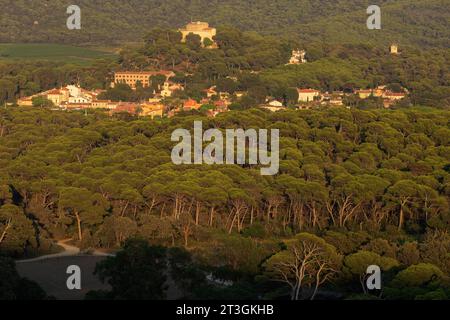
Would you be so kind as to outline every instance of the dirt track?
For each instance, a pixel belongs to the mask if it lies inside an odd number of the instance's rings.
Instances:
[[[64,251],[56,254],[45,255],[34,259],[20,260],[16,261],[17,269],[20,275],[36,282],[47,292],[47,294],[61,300],[79,300],[84,299],[85,294],[90,291],[104,289],[106,290],[110,287],[101,283],[97,277],[93,274],[96,264],[104,259],[109,255],[96,251],[91,255],[86,255],[80,254],[80,249],[67,244],[68,240],[58,241],[58,245],[64,248]],[[81,290],[69,290],[66,285],[67,278],[71,276],[66,273],[67,268],[72,265],[76,265],[80,267],[81,271]]]

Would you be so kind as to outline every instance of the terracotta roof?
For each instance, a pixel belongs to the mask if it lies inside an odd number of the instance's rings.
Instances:
[[[184,104],[185,107],[194,107],[198,106],[198,105],[197,101],[193,100],[194,99],[190,99],[184,102]]]
[[[222,100],[217,100],[219,101],[215,101],[214,104],[215,106],[219,107],[223,107],[227,106],[226,102]]]
[[[117,112],[122,112],[135,113],[137,108],[137,104],[131,103],[119,103],[114,111]]]
[[[298,92],[301,93],[319,93],[320,91],[313,89],[298,89]]]
[[[163,70],[159,70],[161,71],[135,71],[137,72],[129,71],[119,71],[114,73],[117,75],[142,75],[146,76],[159,75],[165,75],[167,76],[175,74],[171,71]]]

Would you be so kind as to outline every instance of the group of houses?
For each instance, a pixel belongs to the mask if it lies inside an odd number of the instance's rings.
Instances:
[[[99,109],[106,110],[111,114],[127,112],[125,113],[136,114],[143,116],[160,117],[166,115],[170,117],[184,111],[198,110],[205,105],[210,106],[206,111],[208,115],[214,116],[221,112],[227,111],[230,103],[229,94],[219,93],[219,100],[214,96],[216,95],[215,86],[205,91],[205,99],[199,102],[192,99],[188,99],[176,106],[169,106],[164,103],[166,98],[170,98],[178,91],[184,91],[184,86],[169,80],[176,75],[171,71],[154,71],[136,72],[126,71],[124,72],[116,72],[114,76],[114,80],[111,84],[112,89],[119,84],[124,83],[128,85],[134,90],[136,90],[139,82],[145,89],[151,85],[151,76],[164,75],[166,80],[153,93],[153,97],[145,101],[138,103],[126,101],[115,101],[99,99],[100,94],[106,90],[87,90],[82,88],[78,85],[68,85],[60,88],[56,88],[18,99],[17,105],[24,107],[33,107],[36,103],[36,98],[44,98],[52,103],[55,109],[66,110],[76,110]]]
[[[395,92],[388,90],[386,86],[379,86],[374,89],[369,89],[357,90],[356,93],[360,99],[367,99],[371,97],[381,98],[383,100],[383,104],[385,108],[389,108],[398,101],[403,99],[407,97],[408,93],[409,93],[407,89],[402,89],[402,92]]]
[[[384,108],[389,108],[397,102],[407,97],[408,93],[409,93],[407,89],[402,89],[402,92],[393,92],[388,90],[387,86],[382,85],[374,89],[363,89],[345,92],[341,91],[326,92],[322,92],[319,90],[308,88],[301,88],[297,89],[298,95],[298,102],[295,107],[298,109],[307,109],[322,106],[345,106],[345,97],[356,96],[360,99],[364,100],[373,97],[382,99]],[[286,108],[282,101],[281,101],[268,97],[265,104],[262,105],[262,107],[271,111],[275,112]]]
[[[202,110],[209,116],[214,117],[221,113],[228,111],[231,104],[244,96],[247,92],[236,92],[232,94],[227,92],[220,92],[215,85],[203,91],[204,98],[199,101],[192,99],[180,101],[175,105],[167,105],[167,99],[173,96],[178,91],[184,91],[184,85],[170,81],[176,75],[171,71],[163,71],[156,71],[132,72],[131,71],[115,72],[114,81],[111,85],[112,88],[121,83],[126,83],[135,91],[139,82],[142,87],[151,87],[151,76],[164,76],[165,81],[153,93],[153,97],[143,102],[137,103],[126,101],[113,101],[99,99],[99,95],[106,90],[86,90],[76,85],[69,85],[22,98],[18,100],[18,106],[33,106],[36,97],[47,98],[57,109],[68,110],[103,109],[112,114],[124,112],[143,116],[158,117],[166,116],[171,117],[181,112],[196,110]],[[330,93],[310,88],[297,88],[298,102],[295,106],[299,109],[306,109],[319,106],[344,106],[344,100],[346,96],[355,95],[362,99],[373,97],[381,98],[385,108],[389,108],[396,102],[406,97],[409,92],[405,89],[401,92],[392,92],[385,86],[380,86],[374,89],[363,89],[352,92],[335,91]],[[275,112],[286,108],[284,101],[280,101],[267,96],[266,102],[259,107]]]
[[[201,101],[190,99],[173,104],[167,105],[167,98],[173,97],[176,92],[185,91],[184,86],[171,80],[175,75],[174,71],[166,70],[157,71],[120,71],[115,73],[111,88],[115,87],[119,84],[126,84],[134,90],[151,87],[154,77],[159,77],[158,83],[163,83],[153,89],[152,98],[140,103],[125,101],[117,101],[103,100],[98,97],[106,90],[86,90],[77,85],[69,85],[39,93],[31,96],[21,98],[17,101],[19,106],[35,106],[36,98],[42,97],[50,101],[56,109],[69,110],[102,109],[112,114],[125,112],[144,116],[157,117],[167,116],[171,117],[183,111],[200,110],[213,117],[229,110],[229,106],[244,96],[247,92],[218,92],[216,85],[205,90]],[[400,92],[392,92],[385,86],[380,86],[374,89],[364,89],[347,92],[338,91],[332,92],[323,92],[310,88],[297,88],[298,101],[295,105],[297,109],[306,109],[319,106],[344,106],[346,96],[355,95],[362,99],[367,99],[371,97],[382,98],[384,107],[388,108],[408,95],[408,91],[404,89]],[[215,28],[210,27],[208,23],[199,21],[190,23],[180,30],[182,37],[181,41],[185,42],[190,34],[198,35],[205,47],[213,49],[216,45],[214,38],[217,32]],[[276,112],[286,108],[286,102],[277,100],[268,96],[266,100],[260,107]],[[287,65],[295,65],[307,63],[306,54],[304,50],[297,49],[292,51],[292,55]],[[398,45],[394,43],[390,48],[390,53],[395,55],[399,54]]]
[[[161,117],[164,115],[164,105],[158,101],[150,101],[142,103],[136,103],[124,101],[99,100],[98,97],[104,90],[96,90],[92,91],[86,90],[76,85],[68,85],[68,86],[57,88],[30,96],[21,98],[17,101],[18,105],[23,107],[30,106],[34,106],[37,97],[42,97],[52,102],[54,108],[62,110],[78,110],[99,109],[106,110],[111,114],[126,112],[132,114],[138,114],[144,116],[149,116],[153,118],[158,116]]]
[[[174,71],[160,70],[158,71],[120,71],[115,73],[111,88],[115,87],[119,84],[126,84],[133,90],[152,87],[153,77],[160,77],[158,82],[162,84],[153,89],[152,97],[146,101],[138,103],[126,101],[117,101],[103,100],[98,97],[106,90],[86,90],[77,85],[69,85],[39,93],[31,96],[21,98],[17,101],[19,106],[35,106],[36,98],[42,97],[50,101],[55,108],[66,110],[105,109],[111,114],[125,112],[144,116],[157,117],[167,116],[171,117],[183,111],[200,110],[213,117],[229,110],[229,106],[244,96],[247,92],[218,92],[216,85],[203,91],[204,98],[200,101],[189,99],[173,104],[167,105],[167,98],[173,97],[176,92],[185,90],[184,86],[171,80],[175,75]],[[368,99],[374,97],[382,99],[384,107],[388,108],[408,95],[408,91],[404,89],[400,92],[392,92],[385,86],[380,86],[374,89],[363,89],[350,92],[337,91],[331,92],[323,92],[310,88],[297,88],[298,100],[295,105],[297,109],[306,109],[319,106],[345,106],[345,96],[357,96],[361,99]],[[210,49],[218,48],[215,39],[217,31],[206,22],[195,21],[178,30],[182,34],[181,42],[186,42],[190,35],[197,35],[200,39],[203,47]],[[287,65],[297,65],[307,63],[306,50],[294,49]],[[275,112],[286,108],[286,101],[280,101],[268,96],[265,103],[259,106]],[[401,54],[398,45],[394,43],[390,47],[390,54],[395,55]]]

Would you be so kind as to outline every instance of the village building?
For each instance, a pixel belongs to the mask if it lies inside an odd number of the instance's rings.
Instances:
[[[404,93],[396,93],[389,91],[385,91],[382,96],[383,98],[395,101],[401,100],[405,98],[406,96],[406,94]]]
[[[286,109],[283,104],[283,103],[279,101],[272,98],[273,97],[268,97],[265,104],[260,105],[260,109],[261,108],[268,110],[272,112],[276,112],[277,111]]]
[[[389,106],[393,104],[393,102],[404,99],[407,95],[407,89],[402,89],[406,92],[392,92],[388,90],[387,91],[387,86],[379,86],[375,89],[370,89],[356,90],[356,94],[358,95],[360,99],[366,99],[372,96],[374,97],[381,98],[383,99],[385,107],[391,107]]]
[[[115,110],[117,107],[119,103],[120,102],[116,102],[110,101],[112,102],[108,102],[107,107],[107,109],[111,110]]]
[[[68,100],[69,103],[90,103],[92,102],[92,98],[91,97],[87,97],[79,96],[77,97],[69,97]]]
[[[301,102],[310,102],[315,101],[316,97],[320,97],[320,91],[313,89],[297,89],[298,91],[298,96],[299,94],[298,101]]]
[[[361,90],[356,90],[356,94],[358,95],[360,99],[366,99],[373,95],[373,90],[369,89],[363,89]]]
[[[163,85],[160,95],[165,98],[168,97],[172,97],[173,93],[177,91],[183,91],[184,89],[183,85],[171,83],[166,81]]]
[[[324,105],[338,106],[342,106],[344,105],[343,100],[343,96],[344,96],[343,92],[338,92],[328,93],[328,92],[322,95],[322,100],[321,104]]]
[[[110,100],[93,100],[91,104],[91,108],[96,109],[107,109],[111,110],[116,108],[119,103],[120,102],[114,102]]]
[[[219,98],[223,100],[228,100],[230,98],[230,94],[227,92],[220,92],[219,94]]]
[[[66,94],[62,90],[56,89],[54,89],[47,92],[46,93],[46,98],[51,101],[54,105],[58,106],[64,102],[67,102],[68,100],[68,96],[66,100]]]
[[[147,103],[141,105],[141,115],[144,116],[148,116],[152,118],[152,119],[156,117],[163,117],[164,113],[165,106],[161,103]]]
[[[343,100],[343,98],[338,96],[339,97],[332,97],[329,102],[331,105],[336,106],[342,106],[344,105]]]
[[[288,64],[291,65],[296,65],[306,63],[307,61],[305,57],[306,55],[306,51],[302,50],[293,50],[292,53],[292,55],[290,59]]]
[[[21,107],[32,107],[33,105],[33,101],[31,100],[35,97],[33,96],[29,96],[31,97],[25,97],[18,99],[17,104]]]
[[[166,80],[168,80],[176,75],[171,71],[160,70],[162,71],[149,71],[133,72],[131,71],[115,72],[114,77],[114,81],[111,85],[111,87],[115,87],[116,84],[123,83],[129,85],[132,89],[136,89],[138,81],[144,88],[151,86],[151,77],[153,76],[162,75],[166,77]]]
[[[287,107],[279,106],[263,105],[262,104],[261,108],[268,110],[272,112],[277,112],[283,110],[287,109],[285,108]]]
[[[62,109],[65,110],[79,110],[90,109],[91,107],[91,103],[74,103],[64,102],[58,106]]]
[[[94,100],[93,102],[92,100],[91,107],[94,109],[106,109],[108,108],[108,104],[112,101],[108,100]]]
[[[69,85],[58,89],[57,88],[46,91],[32,96],[20,98],[18,101],[18,106],[33,106],[33,99],[37,97],[42,97],[47,99],[53,103],[57,107],[61,107],[63,104],[65,109],[68,104],[88,104],[92,102],[98,96],[99,92],[90,91],[83,89],[78,86],[73,85]]]
[[[209,88],[204,90],[204,91],[206,94],[207,98],[209,98],[209,99],[217,95],[219,93],[216,90],[216,86],[214,86]]]
[[[385,89],[381,87],[378,87],[372,91],[372,95],[376,97],[382,97],[385,90]]]
[[[214,42],[214,38],[217,34],[217,30],[214,28],[210,27],[208,23],[207,22],[195,21],[197,22],[192,22],[188,24],[183,28],[179,29],[182,35],[182,42],[186,42],[186,37],[190,34],[194,34],[200,36],[202,44],[203,46],[205,39],[208,39]]]
[[[183,104],[183,111],[197,110],[200,109],[201,105],[196,101],[192,99],[188,99],[190,100],[186,100]]]
[[[123,113],[127,113],[131,114],[136,115],[139,107],[139,105],[135,103],[125,102],[119,102],[114,109],[111,109],[110,114]]]
[[[274,107],[283,107],[283,103],[277,100],[273,100],[269,102],[268,105]]]

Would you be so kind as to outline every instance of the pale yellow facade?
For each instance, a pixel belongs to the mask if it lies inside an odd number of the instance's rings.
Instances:
[[[312,89],[298,89],[298,97],[299,95],[298,101],[301,102],[310,102],[314,101],[315,98],[320,96],[320,91]]]
[[[158,117],[162,117],[164,113],[164,105],[160,103],[156,103],[154,104],[142,104],[141,107],[142,111],[141,115],[144,116],[149,116],[152,118]]]
[[[357,93],[360,99],[366,99],[373,95],[373,91],[371,90],[358,90]]]
[[[394,55],[400,54],[399,53],[399,49],[397,44],[392,44],[390,47],[390,53]]]
[[[161,75],[165,76],[167,80],[176,75],[171,71],[160,70],[162,71],[145,71],[135,72],[131,71],[115,72],[114,77],[114,81],[111,85],[113,88],[115,84],[124,83],[128,85],[133,89],[136,89],[136,85],[139,81],[144,88],[151,86],[151,77],[154,76]]]
[[[217,31],[215,28],[211,28],[207,22],[202,22],[198,21],[196,22],[192,22],[186,25],[185,29],[184,27],[178,30],[182,33],[182,42],[186,42],[186,37],[191,33],[200,36],[202,43],[206,38],[211,40],[212,42],[215,35],[216,37]]]

